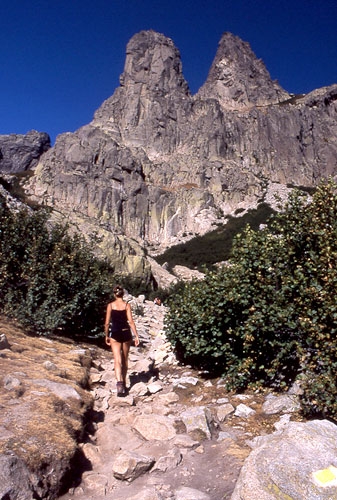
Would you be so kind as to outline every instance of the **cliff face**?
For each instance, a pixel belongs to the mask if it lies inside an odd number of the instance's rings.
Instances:
[[[139,263],[140,247],[152,248],[172,245],[185,235],[205,233],[222,215],[241,207],[254,207],[264,195],[268,182],[312,186],[323,177],[337,174],[337,85],[317,90],[305,96],[291,96],[272,80],[262,61],[257,59],[247,43],[226,32],[221,39],[216,56],[205,83],[197,94],[192,96],[183,75],[179,52],[170,39],[154,31],[144,31],[135,35],[127,45],[125,67],[120,79],[120,87],[97,110],[91,123],[75,132],[58,136],[55,146],[43,155],[29,186],[28,193],[78,222],[100,232],[105,250],[117,244],[124,266],[134,268],[143,266]],[[131,264],[125,261],[125,252],[135,256]]]

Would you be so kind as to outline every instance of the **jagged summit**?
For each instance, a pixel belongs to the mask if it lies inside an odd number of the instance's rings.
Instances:
[[[154,31],[142,31],[132,37],[127,46],[124,70],[120,78],[120,86],[110,98],[105,101],[95,114],[94,123],[104,129],[115,133],[117,138],[123,141],[129,146],[140,146],[162,151],[166,147],[168,153],[172,152],[179,140],[175,125],[181,115],[185,113],[184,109],[190,97],[189,87],[183,75],[180,54],[171,39]]]
[[[284,101],[290,97],[288,93],[276,82],[272,80],[262,60],[257,58],[248,43],[243,41],[238,37],[228,32],[222,35],[215,58],[211,66],[206,82],[201,88],[198,93],[200,97],[217,99],[226,108],[238,108],[250,105],[265,105]]]
[[[149,31],[142,31],[133,36],[127,45],[126,52],[126,59],[123,73],[120,78],[121,87],[135,84],[146,85],[147,89],[155,92],[170,93],[178,90],[184,94],[189,96],[189,90],[188,85],[183,75],[180,53],[171,39],[160,33],[151,30]]]

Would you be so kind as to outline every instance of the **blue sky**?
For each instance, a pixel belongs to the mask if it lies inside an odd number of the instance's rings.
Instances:
[[[257,57],[263,60],[273,79],[277,79],[288,92],[305,93],[317,88],[337,83],[337,0],[114,0],[2,0],[0,7],[1,24],[0,37],[1,65],[0,90],[0,134],[25,133],[33,129],[49,133],[53,142],[59,133],[75,130],[91,121],[95,111],[105,99],[112,95],[119,84],[119,75],[123,72],[126,44],[134,34],[144,29],[153,29],[171,37],[181,54],[184,74],[193,94],[204,82],[216,52],[218,43],[223,32],[228,31],[249,42]]]

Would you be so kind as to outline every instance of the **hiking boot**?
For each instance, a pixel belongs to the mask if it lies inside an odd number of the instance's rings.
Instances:
[[[120,396],[118,397],[125,395],[125,390],[124,383],[120,381],[119,383],[118,381],[116,385],[117,389],[117,396]]]

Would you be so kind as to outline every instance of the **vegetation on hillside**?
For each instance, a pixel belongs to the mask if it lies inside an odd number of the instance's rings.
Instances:
[[[180,286],[180,293],[172,295],[169,312],[166,319],[166,332],[181,359],[198,367],[223,376],[229,389],[240,390],[248,388],[271,387],[278,391],[288,389],[295,380],[299,380],[304,391],[302,399],[305,414],[337,417],[337,344],[336,340],[337,324],[337,202],[336,185],[329,181],[321,184],[310,202],[303,192],[295,191],[282,211],[271,217],[267,226],[259,231],[253,231],[249,226],[235,238],[229,265],[217,271],[208,272],[205,279]]]
[[[248,223],[253,229],[257,230],[262,223],[263,225],[274,212],[272,208],[266,203],[261,203],[257,209],[250,210],[243,215],[234,217],[228,215],[228,220],[225,225],[221,224],[215,229],[202,236],[197,236],[185,243],[182,243],[169,248],[162,254],[156,257],[157,262],[162,265],[166,263],[168,269],[172,269],[175,265],[181,265],[204,272],[204,268],[211,269],[217,263],[227,260],[230,256],[234,237],[240,232],[242,232]]]
[[[56,333],[70,335],[94,335],[103,330],[105,304],[110,297],[115,275],[109,265],[96,259],[88,245],[80,235],[70,235],[66,226],[56,225],[49,227],[47,213],[42,210],[31,212],[24,209],[16,211],[10,210],[7,206],[4,198],[0,196],[0,312],[16,319],[31,331],[40,334]]]

